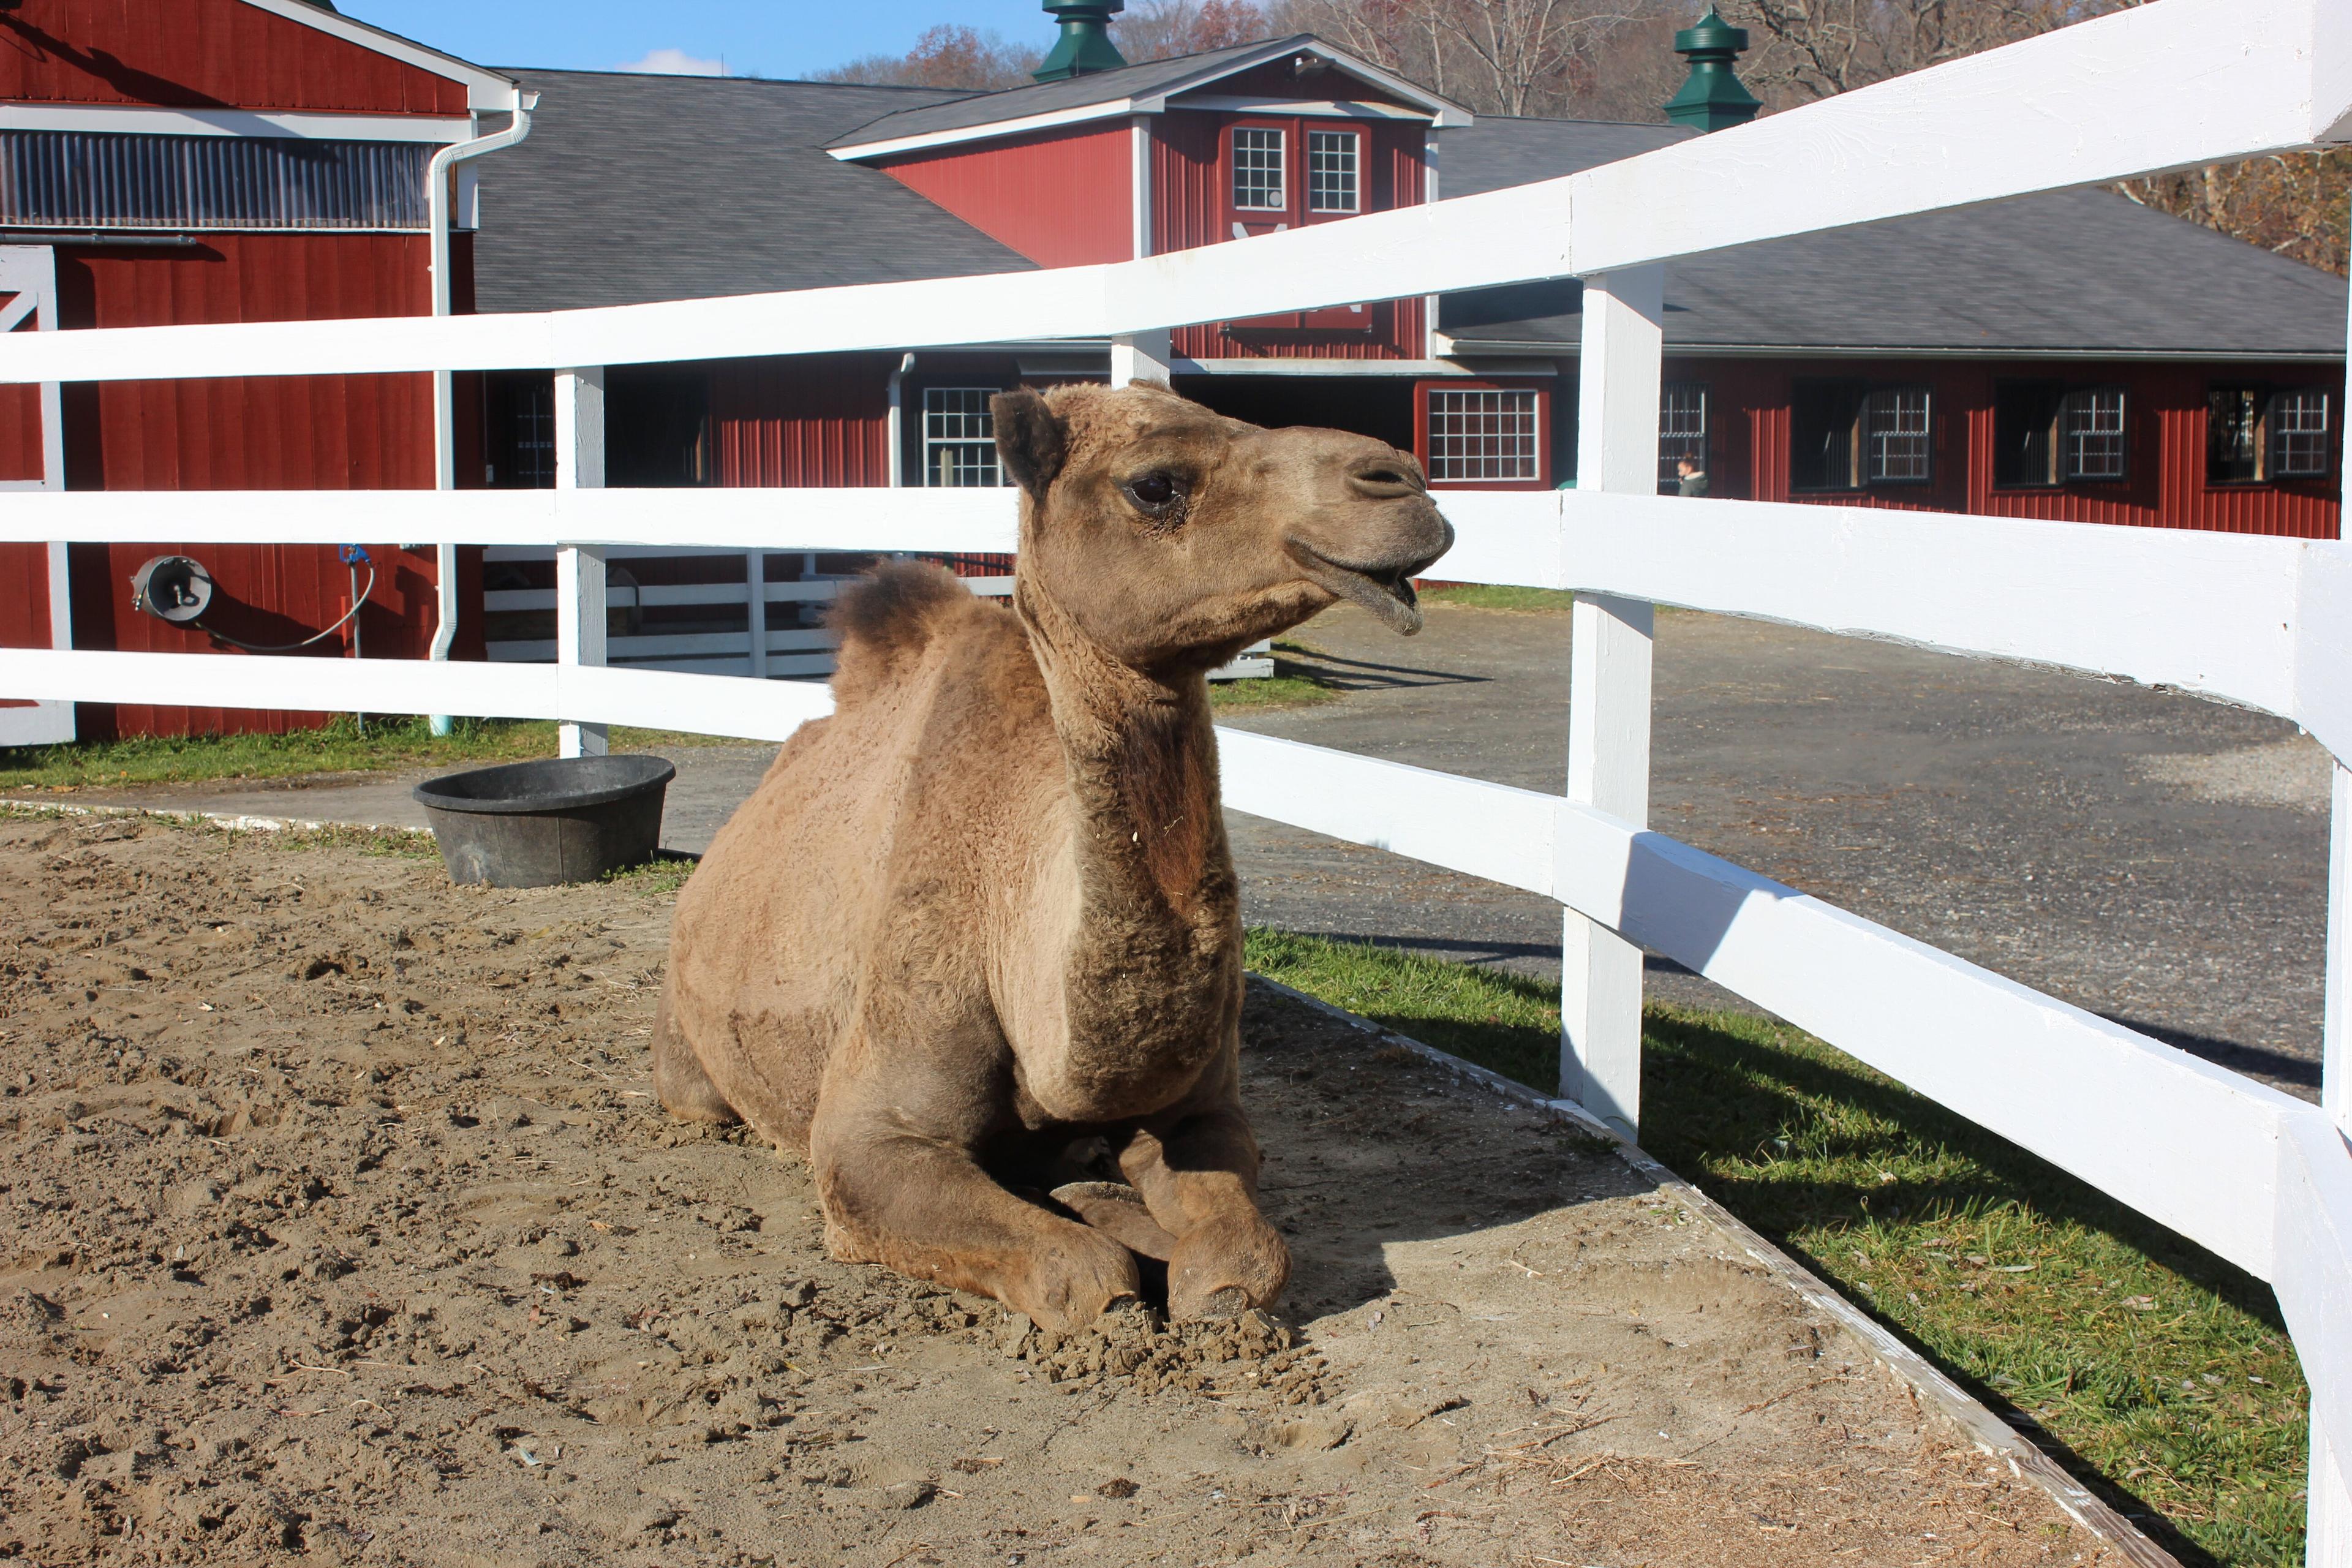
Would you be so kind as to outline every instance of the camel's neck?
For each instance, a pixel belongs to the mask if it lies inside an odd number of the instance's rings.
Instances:
[[[1044,677],[1076,806],[1075,865],[1085,905],[1094,916],[1110,915],[1113,928],[1156,918],[1195,928],[1205,922],[1221,927],[1231,918],[1234,883],[1219,803],[1214,742],[1204,677],[1196,672],[1164,678],[1146,674],[1108,658],[1046,594],[1024,580],[1016,597]]]

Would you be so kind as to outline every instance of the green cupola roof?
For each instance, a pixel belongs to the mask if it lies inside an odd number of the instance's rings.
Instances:
[[[1055,47],[1033,76],[1037,82],[1048,82],[1121,68],[1128,64],[1108,35],[1111,17],[1124,9],[1125,0],[1043,0],[1043,9],[1056,19],[1062,30]]]
[[[1670,121],[1709,132],[1745,123],[1756,117],[1761,106],[1737,77],[1735,67],[1738,56],[1749,47],[1748,31],[1727,25],[1712,7],[1694,26],[1676,32],[1673,47],[1689,61],[1689,75],[1680,89],[1663,108]]]

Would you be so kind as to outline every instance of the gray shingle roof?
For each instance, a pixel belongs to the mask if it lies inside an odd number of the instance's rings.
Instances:
[[[515,69],[507,72],[542,94],[530,138],[479,162],[483,224],[475,244],[478,307],[486,311],[539,310],[1034,268],[1027,259],[876,170],[836,161],[821,150],[829,137],[897,110],[954,96],[930,89],[705,78]]]
[[[991,124],[1054,111],[1077,109],[1181,89],[1199,78],[1212,77],[1239,61],[1274,47],[1325,47],[1308,34],[1254,42],[1222,49],[1181,56],[1002,91],[961,96],[951,101],[899,109],[835,137],[829,146],[851,146]]]
[[[2347,295],[2346,280],[2096,189],[2076,189],[1734,248],[1674,264],[1668,271],[1666,339],[1670,347],[2046,353],[2074,351],[2257,357],[2344,354]],[[1466,195],[1587,168],[1682,139],[1677,128],[1484,118],[1472,127],[1441,132],[1441,195]],[[1443,299],[1439,324],[1462,348],[1575,344],[1580,325],[1579,284],[1561,282],[1471,291]]]

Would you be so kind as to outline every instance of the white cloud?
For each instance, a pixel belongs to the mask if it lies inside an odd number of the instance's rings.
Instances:
[[[641,58],[617,67],[619,71],[656,74],[716,77],[727,74],[720,60],[698,58],[674,47],[653,49]]]

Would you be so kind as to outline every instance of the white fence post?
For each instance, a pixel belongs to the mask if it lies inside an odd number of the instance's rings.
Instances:
[[[1647,266],[1585,279],[1579,382],[1578,489],[1654,494],[1662,371],[1664,267]],[[1568,797],[1642,826],[1647,825],[1654,606],[1644,602],[1582,593],[1572,610]],[[1563,918],[1560,1093],[1632,1137],[1639,1131],[1643,957],[1639,948],[1571,910]]]
[[[604,366],[559,370],[554,374],[555,476],[557,489],[603,488],[605,480]],[[557,659],[560,665],[603,666],[606,657],[607,600],[604,552],[599,548],[560,543],[556,558]],[[564,721],[560,728],[562,756],[605,755],[610,746],[605,725]]]
[[[1112,337],[1110,348],[1110,382],[1113,386],[1125,386],[1138,380],[1169,381],[1172,353],[1169,331],[1160,331]]]
[[[755,550],[745,554],[750,641],[749,645],[750,672],[751,678],[764,679],[768,674],[768,638],[765,587],[765,552]]]

